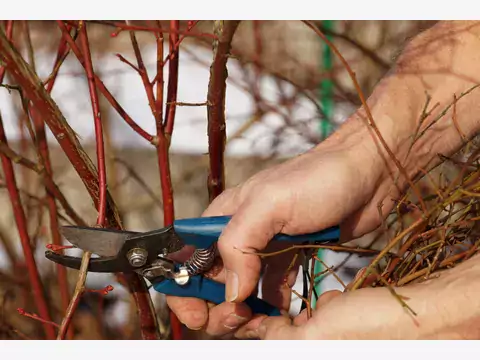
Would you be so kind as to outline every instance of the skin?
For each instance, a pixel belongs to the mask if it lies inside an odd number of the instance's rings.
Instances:
[[[388,214],[394,205],[393,200],[408,187],[407,182],[366,121],[365,112],[362,107],[327,139],[311,150],[282,164],[260,172],[242,184],[226,191],[209,206],[204,216],[234,215],[218,241],[218,248],[225,267],[213,278],[226,283],[226,302],[215,306],[198,299],[167,298],[168,304],[186,326],[192,329],[202,329],[214,336],[234,335],[239,338],[286,339],[459,339],[480,337],[479,317],[480,311],[480,261],[477,256],[425,283],[405,286],[396,291],[409,299],[408,303],[418,314],[414,321],[385,288],[367,288],[345,293],[328,292],[321,297],[312,318],[307,319],[305,312],[293,319],[287,316],[274,317],[252,316],[251,311],[242,301],[256,289],[262,264],[259,256],[244,252],[261,251],[273,245],[268,243],[275,233],[297,234],[321,230],[340,223],[343,241],[349,241],[375,229],[383,222],[377,207],[382,204],[382,214]],[[439,163],[438,153],[449,155],[459,149],[465,140],[474,137],[480,129],[480,89],[476,89],[456,102],[455,123],[452,108],[417,141],[409,153],[411,141],[426,101],[426,92],[431,96],[430,106],[439,104],[423,123],[430,122],[457,97],[480,81],[480,23],[465,21],[441,22],[411,40],[388,75],[378,84],[368,101],[375,123],[392,153],[402,164],[409,177],[417,175],[421,169],[427,169]],[[283,285],[283,275],[291,260],[272,257],[263,280],[263,298],[285,310],[290,302],[291,291]],[[295,280],[297,269],[294,265],[286,279],[290,286]]]

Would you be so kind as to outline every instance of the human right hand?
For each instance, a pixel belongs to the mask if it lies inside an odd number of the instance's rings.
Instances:
[[[218,248],[225,268],[213,279],[226,283],[226,303],[210,307],[202,300],[168,297],[168,304],[184,324],[195,329],[203,327],[209,334],[220,336],[231,332],[251,319],[252,313],[242,302],[255,290],[260,276],[261,260],[257,255],[244,253],[263,251],[272,237],[279,232],[292,235],[315,232],[340,223],[342,242],[374,230],[382,222],[378,210],[378,203],[385,200],[384,209],[387,213],[393,205],[388,195],[392,187],[390,179],[385,172],[369,134],[359,131],[348,136],[334,136],[312,150],[284,163],[258,173],[244,183],[221,194],[205,211],[204,216],[234,215],[218,240]],[[290,261],[271,257],[263,278],[263,299],[286,310],[290,303],[291,291],[284,285],[284,276]],[[290,287],[295,283],[297,269],[293,269],[287,276]]]

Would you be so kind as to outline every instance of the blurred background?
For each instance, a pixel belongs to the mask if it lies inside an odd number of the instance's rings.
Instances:
[[[228,73],[226,97],[226,126],[227,138],[225,167],[226,187],[234,186],[264,168],[309,149],[327,136],[359,106],[360,102],[346,71],[322,40],[301,21],[242,21],[233,37],[231,56],[228,60]],[[208,204],[207,178],[208,165],[207,109],[205,105],[212,59],[212,38],[208,36],[188,36],[180,44],[176,119],[171,141],[170,156],[176,218],[199,216]],[[163,209],[156,153],[155,148],[131,129],[104,98],[100,96],[106,143],[108,184],[127,229],[138,231],[151,230],[163,226]],[[431,21],[314,21],[339,49],[355,72],[364,93],[368,95],[379,80],[389,69],[409,38],[435,23]],[[113,23],[92,21],[87,24],[94,71],[130,116],[147,132],[155,134],[155,124],[140,76],[117,57],[118,53],[133,63],[135,58],[128,31],[119,31]],[[42,337],[38,322],[18,315],[16,308],[34,309],[28,297],[21,265],[22,251],[4,180],[1,172],[0,258],[0,338]],[[87,293],[75,317],[76,338],[139,338],[136,314],[127,290],[111,276],[88,273],[87,285],[91,288],[101,288],[111,283],[116,288],[102,300],[103,324],[98,323],[97,297]],[[91,158],[95,162],[95,135],[87,80],[84,70],[74,54],[69,54],[60,69],[51,95]],[[47,212],[42,202],[45,195],[40,177],[16,163],[15,169],[39,268],[50,301],[58,307],[58,290],[53,265],[44,259],[44,245],[51,242]],[[23,57],[35,70],[42,80],[51,73],[62,34],[54,21],[15,21],[12,41]],[[55,139],[47,129],[54,180],[77,213],[89,224],[95,224],[97,212],[84,186]],[[0,110],[10,147],[35,161],[35,153],[28,139],[28,130],[22,122],[22,108],[18,95],[9,89],[0,87]],[[156,71],[156,38],[150,31],[135,31],[151,81]],[[152,291],[162,334],[169,335],[169,324],[163,297]],[[336,272],[343,281],[348,282],[365,260],[353,257]],[[335,266],[344,261],[346,254],[322,251],[320,256],[328,266]],[[199,21],[193,29],[196,34],[213,34],[213,21]],[[334,277],[326,276],[319,286],[320,291],[342,287]],[[302,302],[294,296],[291,313],[298,313]],[[77,271],[68,271],[71,287],[76,283]],[[189,23],[181,20],[179,29],[186,29]],[[169,21],[161,21],[163,29],[169,28]],[[130,25],[146,26],[146,22],[138,21]],[[296,288],[303,288],[300,275]],[[7,71],[4,83],[12,81]],[[164,45],[168,52],[168,35]],[[60,312],[54,318],[62,320]],[[188,334],[195,338],[202,335]]]

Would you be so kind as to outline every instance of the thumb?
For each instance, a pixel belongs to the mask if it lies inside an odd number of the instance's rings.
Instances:
[[[274,317],[269,317],[265,318],[259,326],[257,332],[261,340],[298,340],[305,339],[305,336],[303,335],[304,327],[299,327],[292,325],[291,319],[286,316],[276,316]]]
[[[260,207],[257,201],[254,206],[247,203],[242,205],[237,211],[223,231],[218,241],[218,249],[222,258],[226,272],[226,300],[232,302],[240,302],[245,300],[253,291],[257,285],[260,276],[261,264],[260,258],[255,253],[264,249],[275,234],[281,230],[281,224],[272,220],[274,211],[270,207],[267,201]]]

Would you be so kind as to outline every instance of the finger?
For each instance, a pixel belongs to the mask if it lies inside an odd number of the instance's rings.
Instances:
[[[296,326],[300,326],[305,324],[308,320],[308,311],[307,309],[303,309],[299,314],[299,315],[294,318],[293,321],[293,325]]]
[[[201,299],[191,298],[187,298],[171,296],[166,296],[166,300],[169,307],[176,315],[180,322],[192,330],[198,330],[205,326],[208,320],[208,310],[207,303]]]
[[[263,320],[258,328],[257,332],[261,340],[300,340],[305,338],[304,333],[305,332],[304,327],[298,327],[293,325],[291,319],[285,316],[278,316],[276,317],[269,317]]]
[[[209,312],[208,319],[205,329],[207,334],[218,337],[233,333],[240,327],[248,322],[252,316],[251,310],[245,304],[223,303],[222,304],[212,307]]]
[[[335,298],[341,295],[342,295],[342,291],[336,290],[331,290],[325,292],[318,297],[315,307],[316,311],[317,310],[321,307],[325,306],[331,301]]]
[[[250,295],[258,283],[261,266],[261,262],[258,256],[252,253],[264,249],[272,237],[281,230],[282,224],[269,220],[273,210],[269,208],[273,202],[260,202],[253,206],[249,203],[241,206],[225,228],[218,242],[218,248],[223,260],[226,271],[226,300],[231,302],[234,301],[243,301]]]
[[[262,322],[268,316],[264,315],[261,315],[257,314],[253,316],[251,320],[237,330],[235,334],[235,337],[239,339],[259,339],[259,335],[257,331],[259,327]]]
[[[216,216],[221,216],[230,215],[234,214],[239,205],[238,188],[231,188],[223,191],[219,196],[215,198],[203,213],[202,215],[203,217]]]

